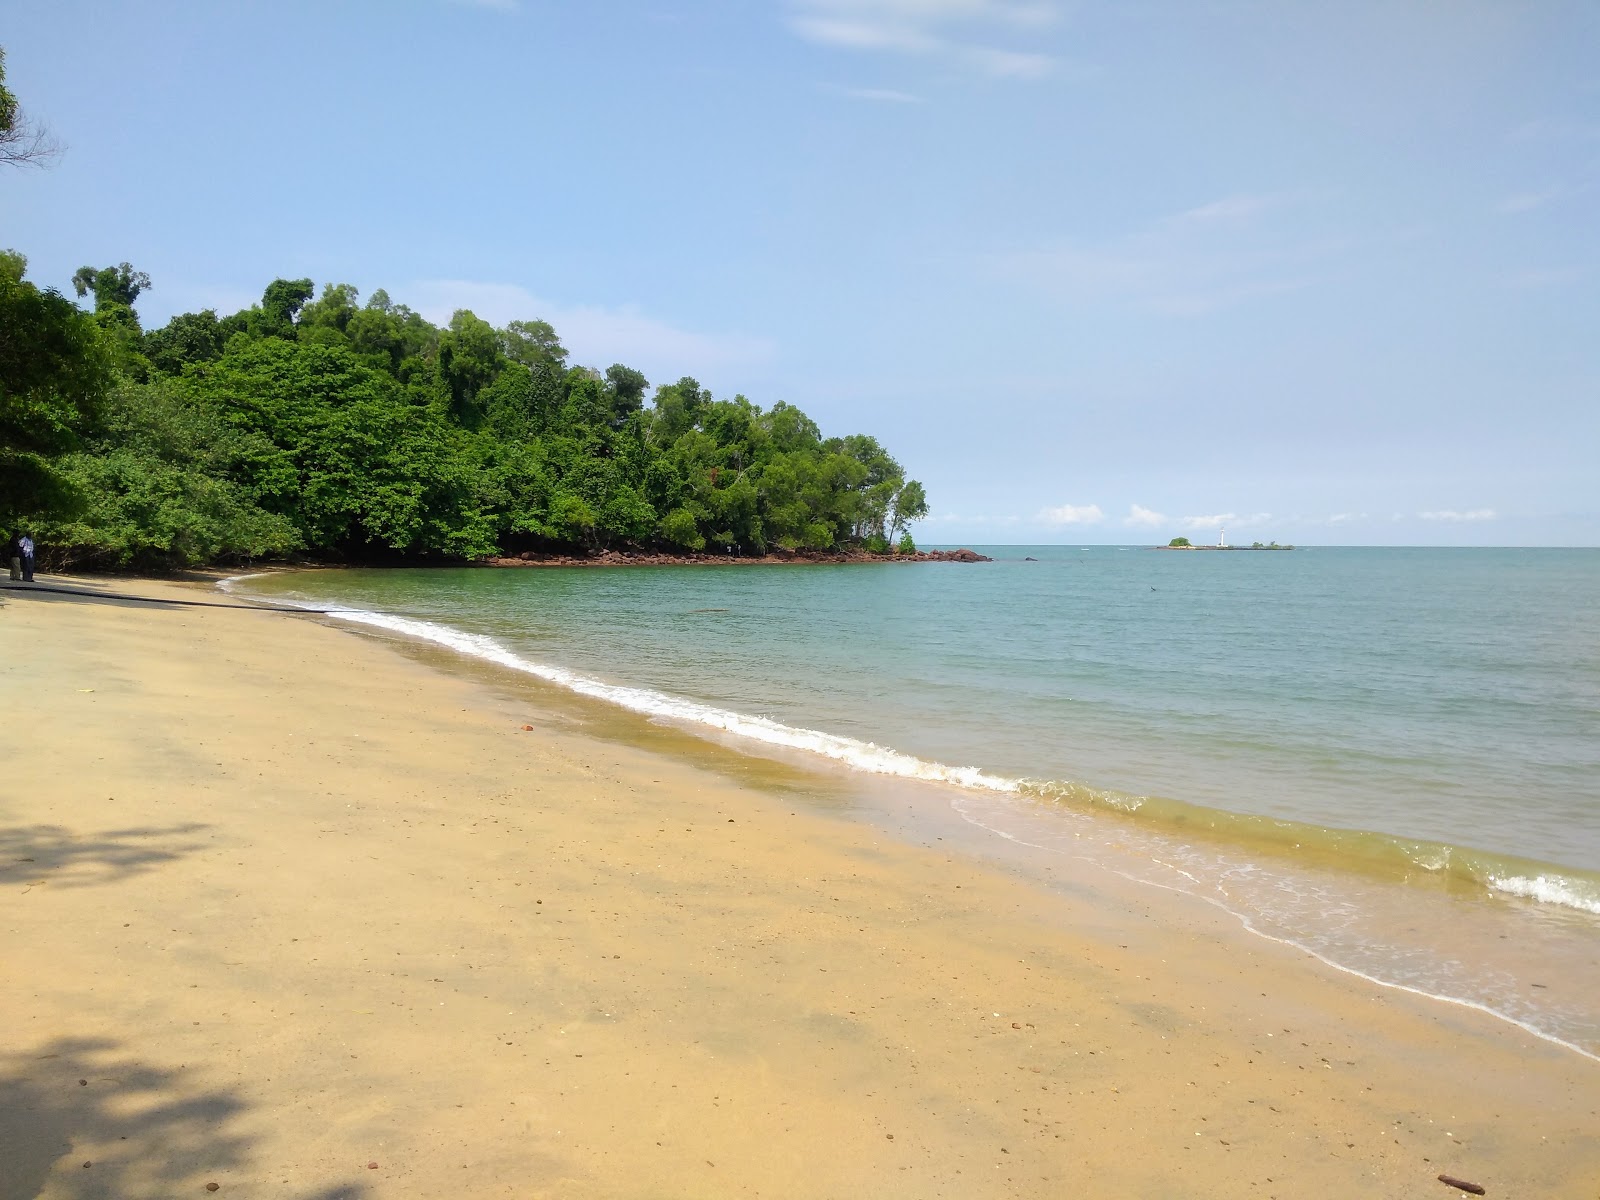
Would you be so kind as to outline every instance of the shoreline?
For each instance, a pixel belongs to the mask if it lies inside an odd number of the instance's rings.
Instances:
[[[990,562],[991,558],[966,548],[952,550],[940,549],[901,554],[898,550],[878,555],[865,550],[833,551],[776,551],[757,555],[696,552],[678,554],[650,551],[606,550],[587,555],[569,555],[532,551],[486,559],[469,565],[503,568],[561,566],[598,567],[628,567],[706,565],[728,566],[857,564],[868,563],[923,563],[944,562],[967,563]]]
[[[87,1159],[135,1195],[167,1194],[217,1176],[232,1195],[301,1195],[337,1185],[396,1195],[448,1195],[500,1186],[524,1195],[749,1194],[1017,1195],[1288,1194],[1311,1187],[1381,1195],[1419,1194],[1443,1171],[1505,1192],[1569,1195],[1600,1174],[1591,1138],[1600,1072],[1496,1020],[1376,989],[1254,940],[1196,902],[1074,876],[1045,887],[945,845],[921,823],[902,841],[837,810],[825,783],[801,770],[721,760],[662,732],[654,747],[596,734],[550,698],[433,664],[314,617],[83,601],[5,592],[0,618],[21,637],[2,677],[26,747],[7,809],[10,958],[38,967],[0,986],[0,1011],[23,1050],[0,1069],[0,1096],[21,1098],[0,1121],[0,1168],[63,1196]],[[121,1118],[132,1062],[146,1070],[146,1095],[223,1103],[208,1133]],[[178,599],[202,594],[196,586],[139,583],[128,589]],[[51,1090],[67,1064],[94,1085]],[[885,813],[907,798],[866,783]]]

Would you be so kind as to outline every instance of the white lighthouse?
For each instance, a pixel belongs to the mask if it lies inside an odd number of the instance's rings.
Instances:
[[[1226,535],[1225,526],[1220,529],[1218,547],[1221,548],[1226,548]]]

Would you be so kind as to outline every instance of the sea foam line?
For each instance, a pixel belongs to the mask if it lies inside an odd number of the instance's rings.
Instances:
[[[1171,892],[1204,902],[1234,918],[1246,932],[1256,937],[1300,951],[1336,971],[1359,978],[1374,985],[1473,1010],[1516,1027],[1536,1038],[1600,1063],[1600,1054],[1541,1028],[1482,1001],[1427,989],[1373,974],[1342,962],[1294,938],[1270,933],[1258,927],[1248,914],[1231,907],[1215,897],[1138,876],[1086,855],[1074,854],[1074,858],[1123,878],[1134,884]],[[964,821],[1013,843],[1035,849],[1058,852],[1054,849],[984,823],[957,805],[956,812]]]
[[[278,603],[311,609],[336,619],[390,630],[536,677],[579,694],[655,718],[699,725],[770,745],[814,754],[867,773],[949,784],[993,793],[1049,796],[1062,786],[1045,781],[1013,779],[984,772],[981,768],[946,765],[866,742],[724,709],[653,690],[610,683],[524,657],[489,636],[470,633],[441,624],[362,609],[329,607],[280,597]],[[1481,882],[1501,893],[1600,915],[1600,900],[1556,877],[1491,876]],[[1144,799],[1074,786],[1067,791],[1089,795],[1107,807],[1137,812]],[[237,585],[261,573],[255,572],[225,578],[217,587],[231,593]]]
[[[969,767],[951,767],[859,740],[788,725],[764,717],[752,716],[648,689],[607,683],[560,667],[524,658],[493,638],[419,620],[357,609],[335,610],[326,613],[336,619],[389,630],[432,643],[533,676],[573,692],[652,717],[696,724],[772,745],[809,752],[869,773],[938,782],[1001,793],[1016,793],[1020,782]]]
[[[1490,877],[1487,883],[1493,890],[1540,902],[1558,905],[1600,915],[1600,899],[1585,894],[1569,882],[1541,875],[1533,877],[1516,876]]]

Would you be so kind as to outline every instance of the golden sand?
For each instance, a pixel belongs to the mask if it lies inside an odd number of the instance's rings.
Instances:
[[[1344,976],[1182,898],[1085,876],[1049,888],[930,837],[916,845],[821,801],[798,773],[780,788],[695,755],[584,732],[535,695],[305,616],[97,601],[11,590],[0,593],[0,712],[8,745],[0,814],[0,1197],[199,1197],[213,1181],[221,1197],[1446,1197],[1445,1172],[1505,1197],[1600,1196],[1600,1066],[1488,1017]],[[143,595],[216,599],[200,585],[118,583]]]

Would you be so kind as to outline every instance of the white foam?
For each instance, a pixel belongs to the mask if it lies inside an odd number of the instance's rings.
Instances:
[[[786,725],[764,717],[750,716],[648,689],[608,683],[559,667],[524,658],[492,638],[424,621],[356,609],[331,609],[327,614],[337,619],[390,630],[531,675],[580,694],[656,718],[699,725],[768,744],[812,753],[870,773],[946,783],[994,792],[1016,793],[1020,786],[1017,781],[986,773],[976,767],[954,767],[925,760],[868,742]]]
[[[576,693],[655,718],[701,726],[775,746],[811,753],[868,773],[952,784],[991,793],[1059,797],[1061,786],[1050,781],[1013,779],[988,773],[977,767],[948,766],[867,742],[727,710],[653,690],[608,683],[560,667],[524,658],[494,639],[426,621],[358,609],[345,609],[300,598],[274,597],[277,603],[315,610],[337,619],[390,630],[531,675]],[[1490,878],[1490,887],[1505,893],[1600,915],[1600,900],[1563,880],[1543,877]],[[1099,802],[1134,813],[1142,806],[1144,798],[1092,790]],[[227,591],[261,571],[228,577],[217,585]],[[1444,866],[1444,861],[1419,864],[1431,870]]]
[[[1600,897],[1575,886],[1569,881],[1542,875],[1530,878],[1521,876],[1489,877],[1489,887],[1497,891],[1541,902],[1559,905],[1600,915]]]

